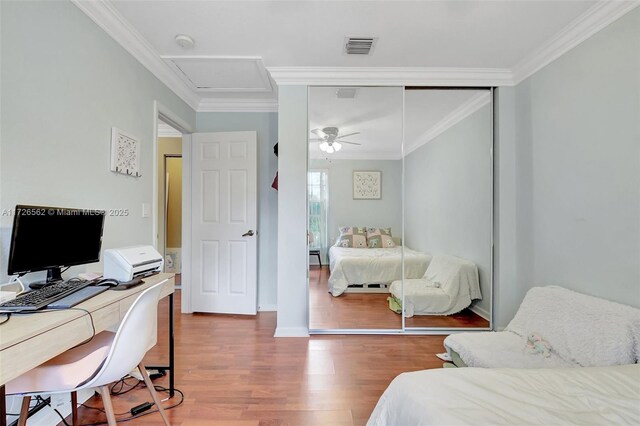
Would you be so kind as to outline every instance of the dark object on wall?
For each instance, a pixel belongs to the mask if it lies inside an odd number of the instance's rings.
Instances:
[[[278,174],[276,171],[276,175],[273,181],[271,186],[276,190],[278,190]],[[278,143],[276,143],[273,148],[274,152],[275,155],[278,156]]]

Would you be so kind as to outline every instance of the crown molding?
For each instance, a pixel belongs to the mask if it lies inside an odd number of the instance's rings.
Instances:
[[[86,1],[80,0],[70,0],[74,4],[136,59],[156,77],[193,109],[197,108],[199,101],[199,96],[192,92],[189,88],[160,57],[160,56],[150,44],[137,30],[128,23],[109,1],[103,0]]]
[[[387,67],[267,67],[269,72],[278,85],[310,85],[349,86],[359,85],[412,86],[477,86],[484,87],[513,85],[512,72],[508,69],[474,68],[447,68]]]
[[[278,103],[277,99],[261,99],[217,98],[202,98],[197,107],[197,112],[278,112]]]
[[[428,130],[413,144],[405,144],[405,148],[403,154],[405,157],[425,144],[434,139],[469,116],[491,102],[491,92],[487,91],[474,96],[447,115],[441,120]]]
[[[512,68],[512,79],[515,86],[539,70],[552,62],[613,22],[640,5],[639,0],[629,1],[607,0],[609,1],[600,1],[590,8],[555,35],[544,43]]]

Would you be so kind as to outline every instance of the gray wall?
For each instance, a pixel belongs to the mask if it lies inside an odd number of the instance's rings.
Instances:
[[[515,126],[504,117],[500,118],[500,150],[508,154],[500,159],[500,167],[508,167],[503,163],[515,160],[516,168],[499,177],[501,186],[510,178],[516,179],[516,191],[503,188],[505,197],[499,199],[500,210],[505,203],[515,203],[515,226],[517,278],[510,282],[500,282],[498,297],[508,286],[507,298],[498,302],[499,324],[504,325],[512,316],[526,291],[533,286],[555,284],[608,299],[640,307],[640,9],[636,9],[612,24],[512,89],[500,89],[499,102],[514,108],[513,119]],[[507,223],[503,230],[511,228]]]
[[[236,113],[196,113],[196,128],[198,132],[257,131],[258,145],[258,269],[258,301],[259,309],[266,310],[275,310],[277,297],[277,249],[278,193],[271,185],[278,167],[278,159],[273,152],[273,148],[278,138],[278,120],[277,113],[240,112]]]
[[[402,160],[325,160],[315,159],[310,161],[310,169],[327,169],[329,176],[329,202],[328,225],[329,244],[333,244],[339,234],[338,227],[343,226],[391,227],[393,237],[401,237],[402,227]],[[352,188],[353,170],[369,170],[382,172],[382,198],[378,200],[354,200]]]
[[[153,218],[141,218],[142,203],[153,204],[153,164],[154,100],[157,100],[195,128],[195,114],[192,110],[74,5],[68,2],[2,2],[1,25],[1,100],[2,120],[0,154],[0,188],[2,209],[13,209],[17,203],[27,203],[88,208],[129,209],[128,217],[107,216],[104,231],[103,248],[140,244],[153,244]],[[141,178],[134,178],[109,172],[110,136],[112,125],[139,137],[141,141]],[[13,217],[3,215],[0,222],[1,242],[0,280],[6,279],[7,253]],[[90,268],[101,270],[99,265]]]
[[[407,247],[432,254],[445,254],[454,255],[474,262],[478,267],[483,299],[474,304],[487,316],[490,310],[491,290],[491,185],[491,105],[486,105],[436,138],[405,157],[405,238]]]

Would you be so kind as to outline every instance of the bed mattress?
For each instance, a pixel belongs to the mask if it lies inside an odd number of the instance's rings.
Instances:
[[[329,291],[333,296],[340,296],[350,285],[371,284],[387,284],[402,278],[402,246],[391,248],[347,248],[333,246],[329,252],[331,273],[328,281]],[[419,278],[423,276],[431,259],[430,255],[412,250],[404,246],[405,278]]]

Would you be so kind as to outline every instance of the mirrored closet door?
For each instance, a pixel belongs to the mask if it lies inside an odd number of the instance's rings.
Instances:
[[[402,316],[389,309],[389,289],[394,286],[401,295],[402,281],[402,183],[403,87],[309,87],[309,96],[308,232],[309,254],[309,329],[314,330],[379,330],[383,332],[402,329]]]
[[[488,328],[490,324],[492,292],[492,242],[493,170],[492,153],[493,139],[492,90],[479,90],[406,88],[405,95],[404,177],[405,191],[404,208],[405,268],[410,264],[409,248],[430,257],[426,272],[418,279],[404,279],[404,292],[405,330],[424,330],[439,328]]]
[[[491,90],[378,87],[309,87],[308,235],[309,261],[309,327],[311,332],[440,331],[448,329],[486,329],[490,327],[492,292],[493,126]]]

